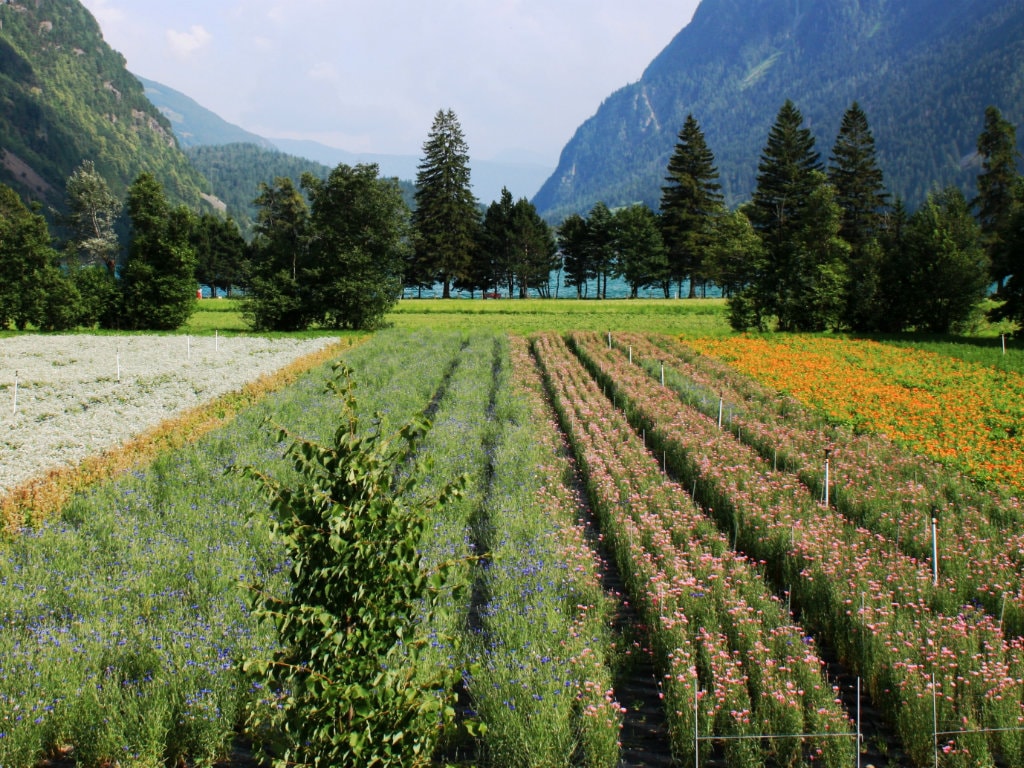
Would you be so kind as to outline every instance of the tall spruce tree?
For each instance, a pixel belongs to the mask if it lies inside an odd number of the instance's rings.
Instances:
[[[992,278],[1001,290],[1008,276],[1014,273],[1014,254],[1009,246],[1013,238],[1009,228],[1014,220],[1015,210],[1021,203],[1016,194],[1018,176],[1017,163],[1020,157],[1017,147],[1015,126],[1003,118],[999,108],[990,105],[985,112],[984,128],[977,141],[977,150],[982,162],[982,171],[977,178],[978,196],[972,201],[981,229],[983,243],[991,261]]]
[[[713,154],[706,144],[704,135],[696,119],[690,113],[679,133],[676,147],[667,167],[666,185],[662,187],[661,214],[662,236],[672,279],[678,284],[677,294],[681,292],[682,280],[690,279],[689,297],[695,297],[696,276],[701,273],[703,257],[707,250],[713,228],[713,218],[722,214],[725,210]]]
[[[880,247],[878,243],[879,228],[888,200],[882,172],[877,161],[874,141],[866,115],[856,101],[844,114],[830,160],[828,178],[835,190],[835,200],[842,212],[840,235],[850,246],[849,277],[850,290],[843,320],[846,326],[859,331],[877,330],[881,306],[879,289]]]
[[[443,298],[448,298],[453,281],[468,274],[480,218],[471,188],[468,147],[456,114],[450,109],[437,112],[423,149],[424,156],[418,167],[415,197],[416,206],[413,216],[416,260],[443,286]]]
[[[752,200],[753,204],[750,213],[752,224],[765,240],[768,248],[772,249],[785,242],[792,228],[799,226],[798,213],[808,200],[811,192],[818,184],[813,172],[821,170],[820,156],[815,149],[815,140],[810,130],[803,126],[803,117],[792,101],[787,100],[781,108],[771,129],[759,162],[757,184]]]
[[[751,319],[761,326],[771,314],[779,317],[781,330],[795,330],[787,326],[787,319],[798,317],[793,308],[800,303],[801,285],[798,273],[806,259],[801,251],[806,242],[797,238],[797,234],[808,229],[805,212],[810,201],[824,181],[813,135],[803,124],[802,114],[788,99],[780,110],[770,132],[760,160],[756,188],[749,211],[751,223],[762,239],[764,250],[762,265],[754,280],[731,299],[754,309],[750,312],[733,313],[733,317]]]

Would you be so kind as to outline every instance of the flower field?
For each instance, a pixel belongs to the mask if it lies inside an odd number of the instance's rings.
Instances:
[[[1024,417],[1024,376],[932,353],[873,342],[809,337],[790,337],[769,340],[745,337],[726,340],[695,340],[692,347],[705,354],[718,357],[737,369],[839,420],[864,430],[881,433],[919,453],[928,455],[983,481],[993,481],[1024,489],[1024,436],[1020,426]]]
[[[788,394],[706,354],[717,346],[640,333],[540,333],[528,339],[491,332],[388,330],[336,354],[354,371],[359,411],[388,434],[422,413],[434,424],[418,450],[430,461],[424,494],[464,476],[465,493],[439,512],[420,544],[427,569],[454,561],[461,584],[408,641],[424,647],[431,668],[450,670],[460,718],[487,726],[472,737],[457,729],[440,734],[438,761],[488,766],[617,766],[627,761],[622,722],[637,705],[616,692],[629,674],[625,640],[612,620],[621,599],[637,610],[643,642],[652,652],[674,765],[856,766],[860,721],[825,665],[825,655],[863,683],[863,694],[894,736],[893,766],[1008,766],[1024,764],[1024,515],[1011,491],[976,485],[949,464],[910,450],[905,435],[869,433],[860,417],[824,415],[792,387],[801,377],[789,369]],[[241,670],[245,659],[269,658],[277,642],[273,629],[250,616],[246,584],[284,590],[287,565],[269,534],[270,512],[257,484],[228,468],[246,466],[283,479],[291,472],[269,421],[313,441],[333,433],[336,404],[324,392],[331,368],[321,364],[194,440],[74,494],[59,512],[5,541],[0,559],[0,766],[32,768],[47,758],[70,757],[80,766],[210,765],[225,758],[251,712],[273,706],[280,693],[263,689]],[[191,341],[178,337],[108,337],[95,350],[18,357],[18,404],[3,415],[20,441],[69,415],[110,412],[109,446],[127,438],[115,420],[165,419],[173,407],[213,397],[230,371],[259,359],[272,370],[271,351],[227,348],[241,339]],[[888,383],[913,376],[866,347],[835,353]],[[943,381],[944,364],[932,360],[930,392],[952,392],[969,380]],[[605,591],[606,559],[623,575],[624,596]],[[142,348],[164,346],[143,375]],[[218,354],[236,356],[208,380],[199,371],[220,364]],[[7,338],[3,370],[15,361]],[[115,375],[104,372],[114,350]]]
[[[301,340],[234,336],[228,337],[39,335],[0,339],[0,427],[4,434],[0,447],[0,497],[32,477],[56,466],[73,464],[92,454],[119,444],[164,420],[279,369],[296,358],[324,348],[337,341],[329,337]]]

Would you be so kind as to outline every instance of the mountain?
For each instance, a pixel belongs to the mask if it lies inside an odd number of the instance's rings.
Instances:
[[[253,202],[259,192],[260,182],[272,185],[278,177],[289,177],[298,187],[303,174],[308,173],[325,180],[336,163],[329,165],[253,143],[233,143],[229,144],[192,146],[184,150],[195,166],[210,182],[218,197],[223,201],[226,211],[238,224],[242,232],[247,238],[252,235],[256,209]],[[404,197],[411,206],[414,192],[411,182],[399,182]]]
[[[500,199],[502,187],[507,187],[515,198],[529,197],[535,193],[551,172],[550,166],[528,158],[516,158],[488,160],[470,158],[472,189],[479,201],[485,205]],[[368,153],[354,153],[306,140],[273,139],[277,147],[288,153],[313,159],[331,166],[341,163],[352,165],[359,163],[377,163],[382,175],[407,180],[415,180],[418,166],[422,158],[418,156]]]
[[[146,95],[169,121],[181,145],[186,148],[240,144],[254,145],[269,150],[277,149],[286,154],[332,168],[340,163],[350,165],[376,163],[382,176],[411,181],[415,179],[420,157],[413,155],[356,153],[309,140],[261,137],[226,121],[188,96],[165,85],[136,75],[145,88]],[[484,205],[500,198],[502,188],[507,186],[515,197],[528,197],[534,194],[551,172],[551,167],[530,158],[514,157],[494,160],[470,160],[474,193]]]
[[[147,97],[170,122],[181,146],[185,148],[198,146],[223,145],[239,143],[252,144],[274,150],[274,144],[266,139],[228,122],[213,112],[203,107],[185,94],[152,80],[136,75],[136,77],[143,86]]]
[[[4,0],[0,10],[0,181],[16,189],[25,198],[58,208],[64,206],[66,180],[84,159],[91,159],[117,196],[123,198],[126,187],[143,171],[151,172],[163,185],[169,200],[198,208],[207,184],[180,150],[169,122],[146,98],[141,84],[125,69],[125,59],[107,45],[93,16],[76,0]]]
[[[558,167],[532,200],[545,218],[556,221],[573,212],[586,212],[599,199],[612,206],[641,201],[657,208],[667,164],[687,114],[695,115],[716,158],[727,200],[733,204],[749,199],[755,186],[758,160],[778,110],[787,98],[794,101],[815,135],[822,159],[827,161],[844,111],[856,99],[868,116],[889,190],[915,207],[933,187],[955,184],[972,194],[977,173],[975,146],[987,105],[997,105],[1007,119],[1024,129],[1024,0],[703,0],[690,22],[650,64],[639,81],[614,92],[578,130],[562,151]]]

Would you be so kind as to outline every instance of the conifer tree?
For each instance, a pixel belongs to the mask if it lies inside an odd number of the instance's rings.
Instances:
[[[672,279],[678,283],[680,293],[683,279],[690,278],[690,298],[695,296],[696,277],[702,270],[703,256],[706,252],[713,228],[713,218],[721,215],[725,210],[713,154],[706,144],[704,135],[694,116],[690,113],[679,133],[676,146],[667,168],[666,185],[662,187],[661,210],[662,237],[668,260]]]
[[[818,183],[813,172],[821,170],[820,157],[815,148],[815,140],[809,129],[803,126],[803,117],[792,101],[787,100],[779,112],[770,132],[759,163],[757,185],[752,199],[751,220],[755,228],[766,240],[766,246],[771,250],[784,243],[792,227],[798,226],[797,215]]]
[[[803,117],[793,103],[787,99],[770,131],[760,162],[756,188],[749,211],[751,223],[762,239],[764,250],[761,266],[753,282],[730,299],[755,310],[731,313],[734,318],[754,318],[759,326],[771,315],[778,316],[782,330],[797,330],[792,324],[799,316],[797,309],[805,293],[800,281],[807,278],[799,273],[809,259],[804,252],[808,241],[799,236],[815,224],[806,217],[821,214],[822,206],[807,207],[826,180],[822,172],[813,134],[803,124]],[[833,254],[832,240],[821,245]]]
[[[443,286],[443,298],[449,298],[452,281],[466,276],[469,270],[479,219],[477,204],[471,189],[468,147],[456,115],[450,110],[437,112],[423,149],[424,156],[418,167],[415,197],[416,207],[413,218],[416,260]]]
[[[874,138],[870,129],[866,115],[856,101],[844,114],[831,157],[828,172],[829,180],[836,190],[836,201],[841,208],[843,217],[841,235],[856,250],[869,240],[876,237],[880,218],[883,214],[888,200],[882,172],[877,161]]]
[[[881,310],[879,288],[880,247],[878,243],[879,226],[889,198],[884,186],[883,174],[877,162],[874,139],[869,127],[866,114],[855,101],[844,115],[832,154],[828,171],[829,180],[835,190],[835,200],[842,212],[840,235],[851,246],[849,269],[850,291],[844,316],[844,325],[859,331],[875,330]]]
[[[1015,126],[1003,118],[999,109],[990,105],[986,110],[984,128],[978,139],[977,150],[982,162],[982,171],[977,178],[978,195],[972,203],[976,209],[984,244],[992,265],[992,277],[1001,290],[1007,277],[1014,273],[1012,248],[1007,247],[1012,239],[1010,227],[1014,219],[1015,211],[1021,204],[1015,193],[1018,179],[1017,161],[1020,157],[1017,147]]]

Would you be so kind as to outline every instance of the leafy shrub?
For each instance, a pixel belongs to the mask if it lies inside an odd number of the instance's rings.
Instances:
[[[426,641],[433,613],[448,588],[464,591],[465,585],[448,587],[449,573],[456,563],[443,563],[428,573],[422,566],[420,545],[430,517],[462,491],[463,479],[446,485],[431,498],[414,492],[425,467],[416,457],[416,448],[431,426],[426,418],[414,419],[389,438],[381,435],[379,415],[369,432],[360,428],[350,372],[345,368],[330,388],[342,399],[341,422],[330,445],[322,445],[279,431],[279,439],[291,441],[286,453],[298,475],[290,486],[248,468],[242,472],[259,480],[268,491],[275,516],[271,534],[284,545],[288,559],[290,585],[283,596],[262,584],[253,591],[254,615],[275,625],[281,648],[268,660],[249,659],[245,665],[266,696],[250,708],[249,725],[276,766],[402,766],[427,764],[442,733],[455,719],[453,686],[455,671],[418,664]]]

